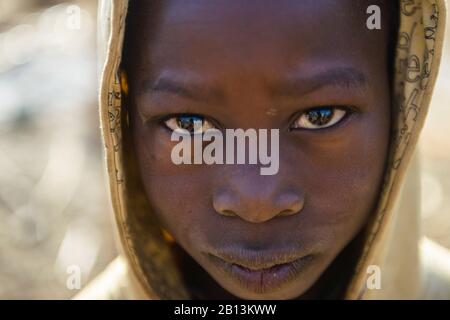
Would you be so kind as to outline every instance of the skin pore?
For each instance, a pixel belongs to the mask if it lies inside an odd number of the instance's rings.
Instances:
[[[351,269],[358,246],[357,238],[374,208],[382,181],[389,142],[390,104],[388,61],[388,24],[384,16],[381,30],[367,30],[367,5],[378,4],[384,10],[385,2],[314,0],[166,0],[162,1],[137,1],[131,9],[125,44],[124,67],[128,75],[130,92],[127,100],[134,147],[145,191],[154,213],[176,241],[180,262],[198,297],[261,299],[287,299],[338,295]],[[170,140],[172,127],[190,125],[193,120],[223,130],[229,128],[280,129],[279,172],[272,176],[261,176],[256,165],[174,165],[170,156],[175,143]]]

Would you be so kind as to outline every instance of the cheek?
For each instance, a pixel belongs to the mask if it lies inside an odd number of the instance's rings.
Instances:
[[[171,161],[171,151],[176,142],[170,142],[170,134],[164,128],[160,128],[158,124],[143,124],[140,119],[136,119],[133,131],[135,146],[142,172],[147,175],[156,175],[160,174],[169,175],[176,172],[177,168]]]
[[[165,228],[175,236],[181,243],[189,245],[193,240],[201,237],[201,231],[213,226],[211,222],[204,217],[211,216],[207,185],[203,184],[202,180],[195,179],[195,177],[182,175],[172,176],[164,176],[163,174],[154,176],[144,175],[146,192],[154,212],[160,220]]]
[[[305,214],[312,225],[321,226],[324,231],[327,226],[339,234],[354,233],[360,228],[372,211],[378,196],[383,177],[389,142],[389,119],[381,113],[371,113],[359,114],[347,125],[327,135],[306,135],[299,138],[290,150],[286,151],[289,156],[286,162],[291,163],[289,171],[295,171],[295,175],[306,194]],[[295,167],[291,164],[296,163]]]
[[[209,174],[195,165],[188,165],[176,166],[171,159],[171,151],[176,142],[170,142],[170,135],[165,129],[146,127],[138,124],[134,131],[135,146],[142,179],[148,198],[154,212],[160,220],[164,227],[183,243],[190,243],[192,238],[199,234],[202,228],[208,227],[209,221],[205,218],[205,213],[211,211],[210,196],[210,183]]]

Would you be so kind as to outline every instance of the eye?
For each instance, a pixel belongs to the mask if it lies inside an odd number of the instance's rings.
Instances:
[[[181,129],[187,130],[191,134],[203,134],[206,130],[211,129],[216,127],[210,122],[203,117],[195,115],[178,115],[180,116],[175,116],[168,119],[164,121],[166,126],[173,131]]]
[[[291,127],[291,129],[303,129],[314,130],[326,128],[335,125],[343,120],[350,112],[350,111],[343,107],[328,106],[330,107],[320,107],[311,109],[302,113],[295,121]]]

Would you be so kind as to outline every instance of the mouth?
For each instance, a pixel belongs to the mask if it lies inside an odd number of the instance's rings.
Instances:
[[[314,258],[312,254],[304,255],[293,253],[286,253],[262,251],[232,250],[210,253],[206,254],[209,260],[222,271],[246,289],[256,293],[260,293],[273,292],[280,289],[287,284],[291,282],[309,266]]]

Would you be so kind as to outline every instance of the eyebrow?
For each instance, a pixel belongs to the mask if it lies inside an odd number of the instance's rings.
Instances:
[[[274,96],[299,96],[308,94],[318,90],[324,87],[331,86],[347,89],[358,89],[363,90],[367,88],[368,82],[366,75],[362,72],[352,67],[338,67],[323,71],[311,77],[308,77],[301,74],[295,74],[285,81],[272,87],[271,91]]]
[[[352,67],[340,67],[329,69],[310,77],[299,74],[295,74],[287,79],[275,85],[270,85],[269,89],[272,95],[276,97],[283,96],[300,96],[308,94],[327,86],[333,86],[345,89],[366,89],[368,84],[367,78],[364,73]],[[225,98],[225,93],[218,88],[210,87],[205,84],[188,81],[180,81],[166,77],[159,77],[156,81],[149,79],[143,81],[141,88],[142,92],[159,93],[168,93],[192,100],[204,102],[223,102]]]
[[[142,89],[145,93],[149,91],[152,93],[167,93],[172,94],[189,99],[197,101],[209,102],[213,102],[222,101],[224,98],[224,93],[219,90],[200,83],[188,82],[181,82],[174,79],[161,77],[154,81],[149,79],[144,81],[142,85]]]

